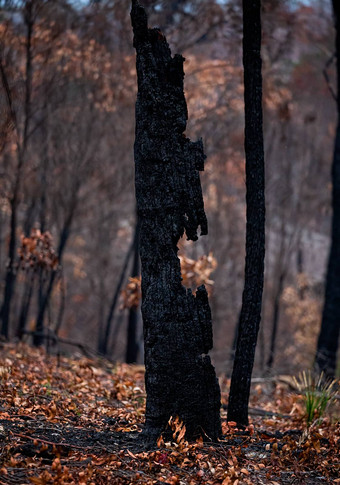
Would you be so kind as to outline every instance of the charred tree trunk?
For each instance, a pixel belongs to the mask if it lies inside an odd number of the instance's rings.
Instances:
[[[230,391],[228,409],[228,420],[235,421],[240,425],[248,425],[248,406],[253,365],[260,322],[264,272],[265,238],[264,154],[263,145],[261,49],[261,19],[260,15],[261,5],[261,0],[243,0],[243,54],[244,76],[245,122],[246,187],[246,200],[247,208],[245,282],[243,294],[238,338]]]
[[[142,310],[144,333],[147,403],[144,436],[146,444],[154,444],[160,433],[164,431],[171,416],[177,416],[185,423],[187,439],[200,435],[216,440],[220,434],[220,391],[214,368],[207,353],[212,347],[212,331],[211,314],[206,290],[203,286],[199,287],[195,296],[182,286],[180,261],[177,255],[177,243],[185,232],[188,239],[197,240],[197,228],[201,225],[201,234],[207,234],[207,225],[198,170],[204,170],[204,156],[202,140],[193,143],[184,135],[187,119],[187,109],[183,89],[183,57],[179,55],[172,56],[164,35],[157,29],[148,29],[146,11],[134,0],[131,13],[137,59],[138,92],[136,108],[135,177],[138,216],[140,224],[140,251],[142,270]]]
[[[334,377],[336,369],[336,357],[339,339],[340,319],[340,5],[337,0],[333,0],[333,7],[335,19],[336,35],[337,80],[337,99],[338,121],[335,143],[332,170],[332,181],[333,185],[332,202],[333,211],[332,226],[332,238],[326,280],[326,289],[321,328],[318,340],[315,365],[319,372],[323,371],[327,377]]]
[[[138,354],[137,330],[138,324],[138,315],[139,305],[137,306],[132,306],[129,310],[128,326],[127,335],[126,358],[126,363],[131,364],[137,362]],[[134,256],[132,268],[131,277],[138,277],[140,273],[140,267],[139,244],[139,224],[137,221],[136,228],[136,233],[134,241]]]

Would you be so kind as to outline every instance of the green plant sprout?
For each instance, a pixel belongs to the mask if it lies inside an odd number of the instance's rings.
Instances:
[[[297,389],[301,394],[303,398],[305,406],[305,415],[307,423],[307,427],[310,427],[312,423],[322,418],[328,405],[333,399],[336,394],[336,380],[326,380],[322,371],[320,375],[316,375],[309,371],[304,371],[299,374],[298,378],[294,377],[293,379]]]

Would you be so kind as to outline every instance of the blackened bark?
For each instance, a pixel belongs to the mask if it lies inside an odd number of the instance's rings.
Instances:
[[[138,306],[133,306],[129,309],[128,326],[127,335],[126,358],[126,363],[131,364],[137,362],[138,354],[137,330],[138,324]],[[139,244],[139,224],[137,221],[136,228],[136,233],[134,241],[134,256],[132,268],[131,277],[138,277],[140,273],[140,267]]]
[[[338,0],[333,0],[333,7],[335,19],[336,35],[337,77],[337,99],[338,121],[335,143],[332,170],[332,181],[333,185],[332,198],[333,215],[332,222],[332,237],[327,272],[325,298],[321,328],[318,340],[315,364],[318,371],[323,371],[327,377],[334,377],[336,369],[336,361],[339,338],[340,318],[340,5]]]
[[[204,156],[202,140],[192,143],[184,134],[187,120],[187,108],[183,90],[183,57],[179,55],[172,56],[164,35],[157,29],[148,29],[146,11],[134,0],[131,13],[137,59],[138,93],[136,107],[135,180],[138,216],[140,224],[140,251],[142,270],[142,310],[144,333],[147,403],[144,436],[146,443],[154,444],[158,436],[166,429],[169,418],[178,416],[186,426],[188,440],[199,435],[216,440],[220,434],[220,391],[214,368],[207,353],[212,347],[212,332],[211,315],[206,289],[201,285],[195,296],[182,286],[177,244],[185,232],[188,239],[197,240],[197,228],[201,225],[201,234],[207,234],[207,225],[198,170],[204,170]]]
[[[264,161],[263,138],[262,103],[261,45],[261,0],[243,0],[243,55],[244,77],[245,121],[246,188],[246,200],[247,208],[245,282],[242,303],[239,332],[230,390],[228,409],[228,420],[235,421],[240,425],[248,425],[248,406],[252,372],[258,333],[261,317],[265,246],[265,206],[264,183]]]

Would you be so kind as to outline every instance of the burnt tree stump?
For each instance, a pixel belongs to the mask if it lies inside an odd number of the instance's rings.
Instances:
[[[136,106],[135,171],[135,183],[138,215],[140,226],[140,251],[142,270],[142,310],[144,334],[147,400],[144,439],[149,444],[155,443],[160,434],[166,430],[169,418],[178,416],[185,423],[187,439],[193,439],[199,435],[215,440],[220,436],[220,391],[214,368],[207,353],[213,346],[211,314],[207,294],[204,286],[199,287],[195,295],[181,284],[180,260],[177,256],[177,243],[185,232],[188,239],[197,241],[197,230],[200,225],[202,235],[207,233],[207,225],[199,174],[204,168],[205,157],[202,140],[191,142],[184,134],[188,116],[183,87],[184,72],[183,67],[184,58],[180,55],[171,56],[170,48],[163,34],[157,29],[148,29],[146,11],[137,1],[132,1],[131,17],[134,34],[134,45],[137,55],[138,92]]]

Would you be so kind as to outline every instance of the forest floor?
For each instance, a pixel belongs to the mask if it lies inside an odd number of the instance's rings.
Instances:
[[[264,380],[253,385],[251,400],[251,425],[244,431],[236,429],[235,424],[226,422],[228,380],[222,380],[222,417],[223,439],[216,443],[187,443],[182,436],[181,423],[177,423],[177,433],[172,441],[166,442],[159,438],[156,449],[146,451],[140,439],[145,405],[144,370],[143,366],[114,365],[102,359],[90,359],[79,356],[70,358],[52,356],[40,349],[33,349],[25,345],[1,344],[0,352],[0,484],[57,484],[91,485],[98,484],[215,484],[232,485],[253,484],[310,484],[339,483],[339,446],[340,442],[339,411],[335,403],[325,417],[307,431],[305,421],[302,397],[281,380]]]

